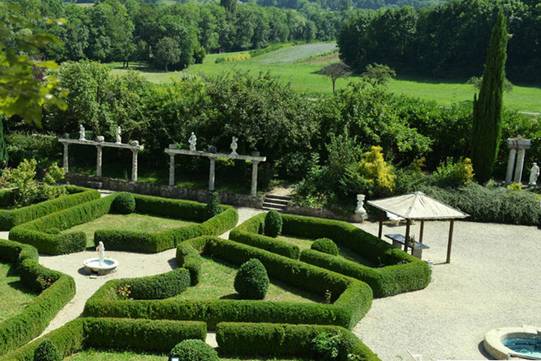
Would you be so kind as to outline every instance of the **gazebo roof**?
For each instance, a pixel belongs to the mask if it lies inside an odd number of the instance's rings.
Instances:
[[[405,195],[367,202],[369,204],[379,209],[409,220],[445,220],[460,219],[468,217],[469,215],[436,200],[428,196],[421,192],[414,193]]]

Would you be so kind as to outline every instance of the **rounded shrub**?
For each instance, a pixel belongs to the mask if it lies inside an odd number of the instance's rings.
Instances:
[[[203,341],[194,339],[185,340],[176,345],[170,352],[170,357],[177,357],[181,361],[220,361],[217,353],[212,347],[208,345]]]
[[[311,246],[311,249],[317,251],[332,255],[338,255],[339,253],[339,249],[335,242],[328,238],[321,238],[314,241]]]
[[[135,212],[136,204],[135,199],[131,193],[123,192],[117,195],[112,204],[112,212],[120,214],[129,214]]]
[[[34,353],[34,361],[61,361],[63,358],[54,344],[50,340],[45,340],[38,346]]]
[[[281,234],[283,222],[282,217],[277,211],[271,210],[266,214],[264,222],[264,231],[265,235],[272,237],[276,237]]]
[[[220,210],[219,206],[219,202],[220,202],[218,193],[214,191],[210,192],[209,191],[209,196],[207,204],[207,212],[209,217],[213,217],[218,214]]]
[[[251,259],[242,264],[236,275],[234,282],[234,288],[243,299],[264,299],[268,289],[270,281],[265,266],[257,259]]]

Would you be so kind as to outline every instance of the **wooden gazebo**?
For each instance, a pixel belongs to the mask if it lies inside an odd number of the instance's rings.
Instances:
[[[420,221],[420,226],[419,243],[423,243],[424,221],[437,221],[446,220],[450,221],[446,263],[450,264],[454,226],[454,220],[467,218],[469,215],[463,212],[438,201],[428,196],[421,192],[415,192],[415,193],[372,201],[366,202],[372,206],[383,211],[390,213],[404,219],[406,223],[406,232],[405,239],[410,241],[410,229],[413,221]],[[382,238],[383,220],[379,220],[378,238]],[[406,241],[404,248],[406,251],[408,246]]]

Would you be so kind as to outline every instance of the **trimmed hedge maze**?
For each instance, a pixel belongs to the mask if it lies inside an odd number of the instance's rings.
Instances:
[[[320,295],[328,294],[330,304],[244,300],[214,300],[210,301],[169,299],[153,299],[149,292],[143,293],[144,299],[129,299],[124,290],[133,289],[134,285],[144,281],[140,279],[129,279],[109,281],[88,300],[85,307],[84,315],[94,317],[124,317],[154,319],[197,320],[206,322],[211,329],[223,321],[240,322],[273,322],[299,324],[305,323],[334,325],[351,328],[362,318],[371,306],[372,292],[367,284],[331,271],[253,247],[214,237],[205,236],[181,242],[177,248],[177,261],[180,268],[159,277],[167,277],[174,272],[185,272],[190,275],[190,282],[178,282],[180,286],[169,294],[179,293],[189,286],[198,284],[201,270],[201,255],[222,260],[235,265],[239,265],[252,258],[258,258],[266,268],[270,278],[296,288]],[[156,287],[149,281],[146,289],[151,290]]]
[[[282,214],[283,224],[282,234],[286,236],[304,238],[313,240],[324,237],[332,240],[340,247],[346,248],[373,263],[382,267],[371,267],[354,261],[309,249],[301,251],[298,246],[283,240],[266,236],[263,233],[265,214],[261,214],[253,217],[232,230],[229,237],[233,241],[266,250],[295,260],[299,260],[317,266],[366,282],[372,289],[375,297],[384,297],[425,288],[430,282],[432,272],[426,263],[416,258],[364,231],[348,223],[340,221],[286,214]]]
[[[205,340],[207,332],[206,326],[204,322],[162,320],[93,318],[80,318],[15,351],[0,357],[0,361],[33,361],[34,353],[41,342],[47,340],[54,344],[62,356],[66,357],[86,349],[145,352],[165,355],[178,343],[187,339]],[[219,323],[217,329],[218,351],[222,357],[295,357],[315,359],[322,359],[312,345],[313,338],[323,333],[340,338],[338,360],[352,360],[379,361],[379,358],[348,330],[335,326],[235,323]]]
[[[238,220],[238,214],[234,208],[227,206],[220,206],[220,213],[210,218],[205,204],[190,201],[169,199],[159,197],[138,195],[134,194],[135,202],[135,212],[154,216],[199,222],[199,224],[155,232],[137,232],[119,229],[96,230],[94,240],[96,244],[100,241],[104,242],[109,250],[118,250],[145,253],[155,253],[173,248],[181,241],[203,235],[218,235],[234,227]],[[65,254],[84,250],[86,246],[86,235],[82,232],[75,232],[59,233],[74,226],[89,222],[113,211],[113,205],[116,198],[124,193],[116,193],[109,196],[84,203],[40,218],[13,228],[10,233],[9,238],[16,241],[33,245],[42,253],[52,255]]]
[[[0,355],[12,350],[30,341],[40,335],[53,318],[75,295],[75,284],[72,278],[61,273],[48,269],[38,264],[38,252],[34,247],[6,240],[0,240],[0,261],[14,264],[23,284],[39,294],[24,310],[12,317],[0,323]]]
[[[98,191],[75,186],[64,186],[69,194],[50,200],[34,204],[24,207],[12,209],[0,209],[0,231],[8,231],[17,225],[25,223],[55,212],[75,206],[85,202],[101,198]],[[0,190],[0,206],[8,206],[12,204],[13,198],[13,191],[9,190]]]

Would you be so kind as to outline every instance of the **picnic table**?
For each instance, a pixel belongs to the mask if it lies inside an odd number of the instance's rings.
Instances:
[[[412,240],[406,243],[406,237],[401,234],[387,234],[384,236],[388,238],[393,241],[392,245],[399,248],[403,245],[412,250],[412,255],[422,260],[422,253],[424,249],[429,249],[430,247],[423,243]]]

